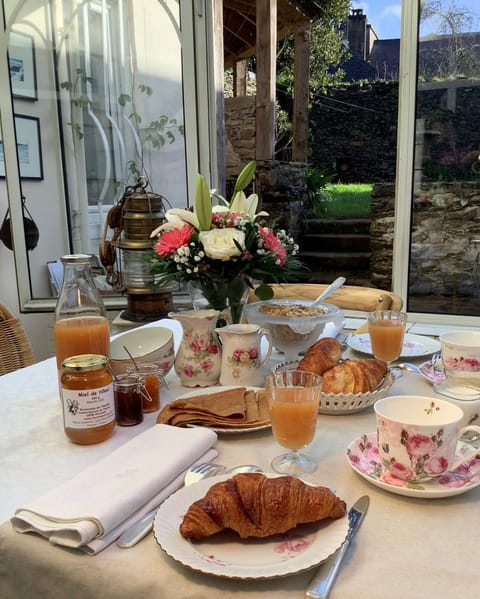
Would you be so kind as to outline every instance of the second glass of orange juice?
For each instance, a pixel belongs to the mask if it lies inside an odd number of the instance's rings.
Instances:
[[[370,338],[372,352],[375,358],[385,361],[389,364],[400,357],[402,350],[407,320],[407,314],[399,311],[383,310],[368,313],[368,327]]]
[[[265,384],[269,397],[269,405],[273,436],[278,443],[292,451],[277,457],[272,461],[272,467],[277,473],[299,476],[310,473],[316,470],[317,464],[312,458],[298,452],[311,443],[315,435],[320,396],[321,382],[321,377],[312,373],[296,370],[291,370],[267,376]]]

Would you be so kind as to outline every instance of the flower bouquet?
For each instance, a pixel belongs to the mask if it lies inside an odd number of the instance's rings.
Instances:
[[[256,166],[255,162],[249,162],[238,176],[231,201],[227,202],[223,197],[209,190],[205,178],[197,174],[194,210],[171,209],[166,212],[166,222],[152,232],[151,237],[156,238],[153,249],[146,258],[160,285],[173,280],[192,283],[200,288],[210,307],[220,311],[230,307],[232,322],[239,322],[246,293],[249,287],[253,289],[253,281],[260,282],[255,291],[259,299],[270,299],[274,293],[268,284],[295,280],[298,273],[306,267],[297,259],[298,245],[285,231],[276,229],[265,220],[266,212],[256,213],[258,197],[255,193],[246,198],[244,190],[253,178]]]

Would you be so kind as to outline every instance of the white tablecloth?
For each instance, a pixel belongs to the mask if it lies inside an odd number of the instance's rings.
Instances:
[[[319,415],[316,437],[308,452],[318,460],[318,470],[309,478],[313,482],[331,486],[350,506],[360,495],[368,494],[371,500],[368,514],[350,549],[331,593],[331,599],[413,599],[420,598],[451,599],[475,596],[480,588],[480,572],[475,547],[475,534],[480,528],[480,487],[457,497],[432,500],[404,497],[384,491],[360,478],[350,467],[345,456],[346,445],[361,434],[376,429],[373,408],[360,413],[344,416]],[[0,527],[0,598],[5,599],[31,599],[37,597],[80,599],[185,598],[224,599],[225,594],[244,597],[281,598],[301,598],[312,573],[304,573],[282,579],[262,581],[237,581],[219,578],[193,571],[175,562],[163,552],[151,534],[132,549],[119,549],[115,544],[93,557],[50,545],[38,536],[14,533],[8,521]],[[0,378],[0,521],[8,520],[18,506],[58,485],[154,423],[157,414],[147,414],[143,424],[129,428],[117,427],[111,439],[98,445],[77,447],[64,436],[54,360],[49,360]],[[281,450],[267,430],[239,435],[220,435],[217,447],[219,454],[217,461],[229,466],[253,462],[268,470],[271,459]],[[406,374],[394,383],[389,394],[415,393],[432,394],[431,384],[414,374]],[[162,404],[181,394],[175,373],[168,374],[170,389],[162,389]],[[169,459],[166,454],[155,459]]]

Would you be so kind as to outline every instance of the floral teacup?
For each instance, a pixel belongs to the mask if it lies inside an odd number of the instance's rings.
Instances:
[[[471,425],[461,428],[463,412],[460,408],[450,402],[430,397],[418,396],[391,396],[378,401],[374,406],[377,423],[377,435],[379,456],[384,467],[392,476],[408,481],[423,480],[443,475],[471,459],[479,450],[474,448],[455,462],[455,452],[458,439],[466,430],[474,430],[480,433],[480,427]]]

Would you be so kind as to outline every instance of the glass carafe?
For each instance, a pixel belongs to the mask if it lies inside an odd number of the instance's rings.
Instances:
[[[63,281],[55,312],[54,332],[57,366],[59,373],[64,359],[75,355],[88,354],[97,354],[110,357],[110,338],[109,325],[103,301],[95,285],[91,270],[90,256],[82,254],[74,254],[61,257],[64,268]]]

